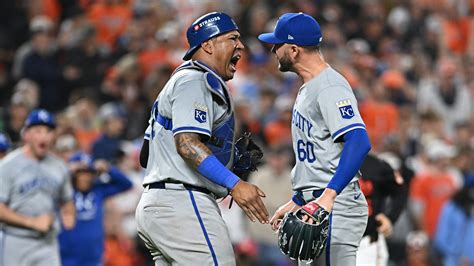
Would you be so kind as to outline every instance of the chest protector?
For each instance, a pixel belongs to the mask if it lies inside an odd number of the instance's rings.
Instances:
[[[205,84],[208,90],[212,93],[214,101],[221,105],[226,106],[226,112],[214,122],[210,138],[205,144],[212,152],[222,164],[229,168],[233,167],[234,155],[234,145],[235,141],[234,137],[235,129],[235,122],[233,106],[225,83],[215,72],[205,65],[197,61],[189,61],[176,69],[175,73],[182,70],[189,69],[197,70],[205,73]],[[164,118],[159,114],[157,115],[162,117],[156,120],[167,129],[172,129],[172,123],[170,118]]]

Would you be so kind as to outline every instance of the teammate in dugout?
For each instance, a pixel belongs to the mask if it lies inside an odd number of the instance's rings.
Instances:
[[[234,115],[233,104],[225,82],[233,78],[237,63],[241,57],[244,46],[240,40],[240,33],[235,23],[227,14],[213,11],[199,18],[187,29],[187,37],[190,47],[183,59],[187,61],[177,68],[157,98],[151,111],[151,116],[141,153],[141,165],[147,167],[143,184],[145,188],[137,208],[136,215],[139,234],[150,251],[157,265],[235,265],[235,258],[227,228],[220,214],[216,199],[227,195],[229,191],[235,201],[252,221],[258,220],[262,223],[268,223],[268,213],[260,197],[266,196],[258,187],[242,180],[230,170],[234,164]]]
[[[283,72],[295,72],[304,82],[299,91],[293,108],[292,129],[293,148],[296,156],[296,163],[292,171],[292,180],[294,197],[276,211],[270,221],[274,230],[285,230],[285,225],[280,222],[287,212],[303,213],[299,220],[307,223],[319,222],[319,218],[328,215],[329,223],[327,242],[322,244],[321,255],[315,262],[316,265],[338,265],[343,266],[356,264],[356,252],[366,227],[368,214],[367,203],[358,183],[359,169],[371,147],[364,123],[357,108],[357,101],[351,88],[345,78],[332,68],[324,59],[320,50],[322,35],[318,22],[312,17],[303,13],[287,13],[280,17],[273,32],[259,35],[259,40],[273,45],[271,51],[275,54],[279,64],[279,70]],[[315,258],[302,254],[305,246],[295,248],[294,245],[305,245],[297,240],[290,245],[290,257],[310,261]],[[288,240],[285,235],[279,239],[282,250],[288,241],[295,241],[299,236]],[[307,262],[300,262],[303,266]]]
[[[75,221],[75,210],[72,198],[72,189],[69,179],[68,169],[64,162],[50,153],[49,149],[54,137],[55,122],[52,114],[42,108],[31,112],[28,117],[22,130],[23,146],[9,153],[0,163],[0,222],[6,224],[3,228],[4,234],[3,247],[0,264],[5,265],[61,265],[58,246],[56,236],[61,226],[55,214],[59,213],[64,227],[70,229],[74,227]]]

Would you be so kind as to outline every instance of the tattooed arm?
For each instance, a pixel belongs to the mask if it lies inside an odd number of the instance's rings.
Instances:
[[[221,163],[217,159],[212,153],[210,149],[202,142],[199,134],[186,132],[175,135],[175,145],[180,156],[197,170],[201,174],[213,182],[229,189],[231,194],[235,201],[242,209],[252,221],[258,220],[262,223],[268,223],[268,213],[260,197],[265,197],[264,192],[260,190],[257,186],[241,180]]]
[[[175,143],[178,153],[181,157],[195,168],[199,166],[206,157],[212,154],[211,150],[202,142],[199,134],[186,132],[184,133],[180,133],[175,136]]]

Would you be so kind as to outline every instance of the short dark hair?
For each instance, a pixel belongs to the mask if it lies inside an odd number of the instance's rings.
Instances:
[[[320,52],[320,47],[321,47],[319,43],[318,45],[312,46],[301,46],[302,48],[308,52]]]

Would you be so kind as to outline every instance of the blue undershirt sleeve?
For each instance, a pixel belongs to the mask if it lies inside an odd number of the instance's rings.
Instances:
[[[198,167],[197,169],[199,173],[215,183],[225,187],[229,189],[233,189],[234,187],[240,179],[240,178],[233,173],[228,169],[219,161],[215,155],[210,155],[204,159]]]
[[[356,174],[359,170],[367,155],[371,148],[370,142],[367,133],[365,129],[358,128],[345,133],[343,137],[344,141],[344,145],[336,172],[330,181],[327,187],[335,190],[339,194],[343,190]]]

